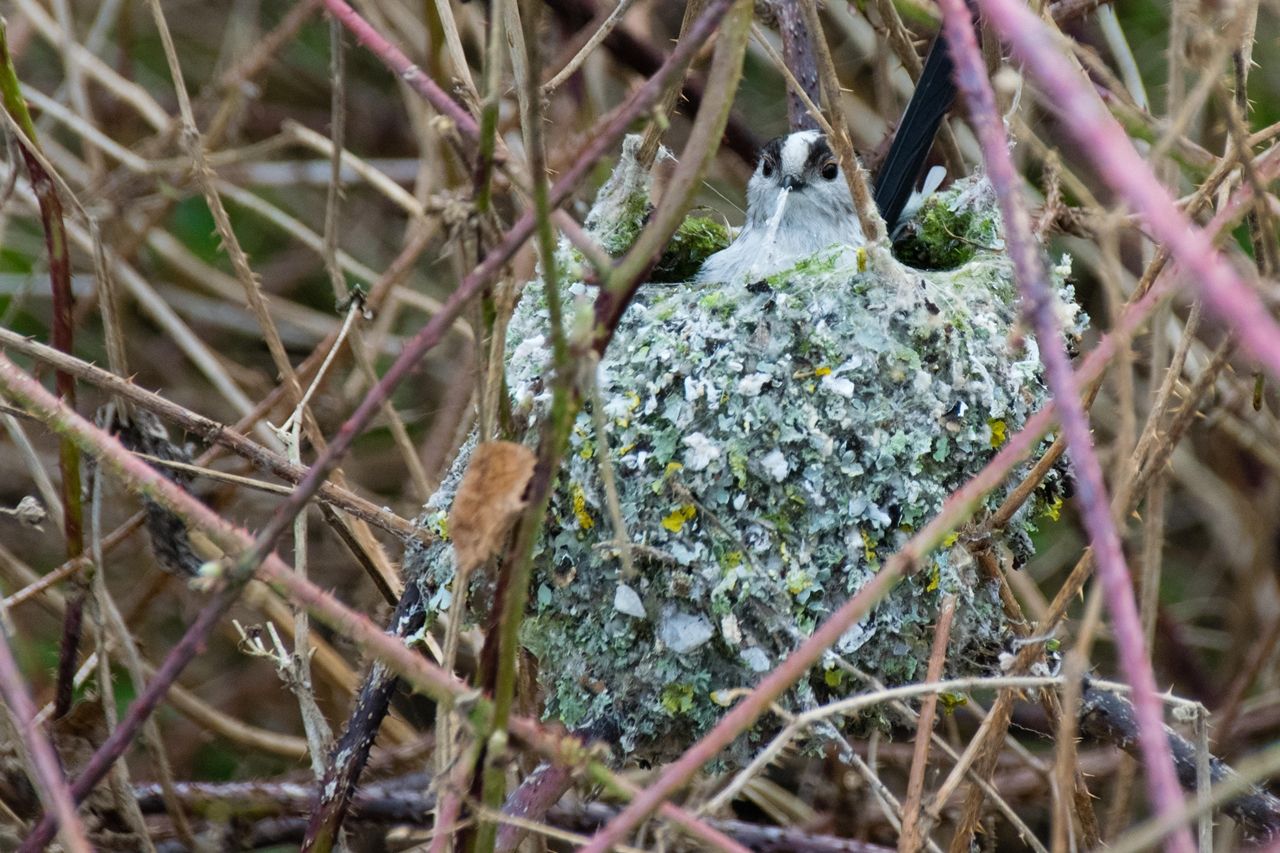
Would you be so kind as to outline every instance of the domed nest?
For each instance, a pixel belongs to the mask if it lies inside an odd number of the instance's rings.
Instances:
[[[546,716],[613,742],[637,759],[660,761],[677,754],[723,715],[728,690],[751,687],[877,571],[882,560],[939,510],[945,497],[976,473],[1047,398],[1035,343],[1019,325],[1016,288],[1001,245],[995,199],[984,179],[970,177],[928,202],[948,213],[919,219],[947,223],[972,253],[955,269],[927,271],[904,266],[905,277],[877,274],[860,251],[831,251],[757,283],[645,285],[627,311],[597,373],[607,435],[599,435],[589,405],[579,414],[535,558],[536,574],[522,640],[535,659]],[[991,673],[1009,635],[996,588],[981,577],[964,546],[953,544],[900,584],[832,650],[891,685],[922,678],[942,597],[960,596],[947,658],[948,676]],[[544,292],[535,281],[527,286],[511,324],[507,377],[517,409],[529,412],[531,445],[550,395],[544,388],[550,356]],[[411,551],[405,565],[435,612],[448,610],[453,563],[445,519],[471,449],[467,446],[421,520],[442,541]],[[611,251],[624,250],[643,220],[648,179],[626,154],[588,219],[589,230]],[[846,695],[860,687],[830,660],[786,697],[795,710]],[[1035,516],[1057,510],[1056,472],[1004,533],[1004,544],[1019,561],[1029,556]],[[613,469],[633,570],[624,570],[600,472],[606,451]],[[1068,333],[1078,335],[1083,319],[1066,285],[1059,290]],[[566,305],[591,299],[586,286],[565,284]],[[756,731],[724,758],[736,763],[748,754]],[[482,613],[490,601],[480,579],[473,601]],[[572,250],[561,248],[568,269],[575,269]],[[917,250],[931,235],[916,234]]]

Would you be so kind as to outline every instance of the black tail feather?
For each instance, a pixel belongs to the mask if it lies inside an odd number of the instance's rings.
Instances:
[[[907,106],[888,153],[875,179],[874,200],[891,232],[916,186],[942,120],[954,101],[956,88],[953,78],[953,65],[945,37],[939,33],[930,49],[915,90]]]

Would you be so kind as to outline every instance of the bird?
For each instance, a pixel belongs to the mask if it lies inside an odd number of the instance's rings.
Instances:
[[[841,250],[861,248],[866,242],[840,162],[824,132],[805,129],[772,139],[762,147],[754,173],[748,182],[746,221],[732,244],[708,257],[695,277],[698,282],[755,281],[789,269],[799,261],[831,247]],[[956,97],[950,55],[942,34],[932,44],[919,80],[875,183],[873,198],[892,235],[940,185],[946,174],[940,166],[931,170],[918,190],[915,185],[943,118]]]
[[[866,242],[842,170],[825,134],[815,130],[804,130],[773,139],[763,147],[755,170],[748,184],[746,221],[734,242],[706,259],[699,273],[699,280],[727,282],[743,278],[762,278],[792,266],[796,261],[833,245],[857,247]]]

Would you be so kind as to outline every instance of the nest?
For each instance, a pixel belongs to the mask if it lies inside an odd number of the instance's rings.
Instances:
[[[597,432],[590,402],[578,416],[535,558],[536,573],[522,641],[535,660],[545,716],[606,739],[637,759],[658,762],[677,754],[722,716],[729,691],[751,687],[877,572],[878,567],[1048,399],[1035,343],[1018,324],[1017,296],[989,184],[975,176],[930,200],[908,240],[917,258],[934,242],[963,249],[960,266],[888,276],[868,268],[862,251],[831,251],[757,283],[645,285],[626,312],[596,376],[606,433]],[[1010,636],[994,584],[982,578],[963,543],[952,543],[932,556],[841,639],[828,661],[789,693],[785,701],[798,710],[860,689],[835,656],[892,685],[923,677],[941,600],[950,593],[959,599],[947,660],[948,676],[988,674]],[[531,444],[549,398],[544,382],[550,358],[542,283],[531,282],[512,318],[507,376],[517,410],[527,414]],[[448,610],[453,564],[445,520],[470,450],[466,447],[421,519],[442,541],[412,550],[405,563],[435,613]],[[588,227],[611,251],[623,250],[644,219],[648,177],[629,158],[630,145],[588,218]],[[1029,557],[1034,520],[1060,505],[1060,474],[1055,472],[994,544],[1016,561]],[[632,567],[625,570],[601,475],[605,453],[613,469]],[[1084,320],[1064,279],[1066,261],[1056,266],[1065,329],[1077,336]],[[726,761],[743,761],[767,724],[733,746]],[[586,304],[591,295],[579,281],[563,285],[566,305]],[[488,605],[482,578],[472,600],[480,614]],[[922,230],[930,221],[946,223],[943,236]],[[573,270],[574,252],[562,246],[561,259]]]

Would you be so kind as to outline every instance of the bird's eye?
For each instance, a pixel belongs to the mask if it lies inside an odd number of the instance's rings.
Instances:
[[[822,167],[821,172],[822,177],[828,181],[833,180],[837,177],[838,171],[838,164],[834,161],[829,161]]]
[[[765,178],[772,178],[774,171],[774,167],[770,162],[766,161],[762,165],[762,173]]]

